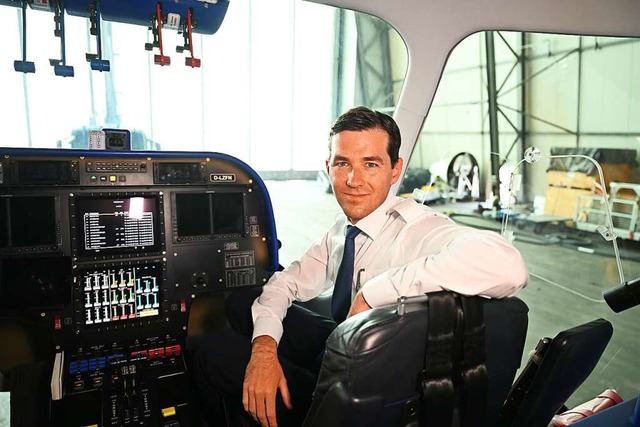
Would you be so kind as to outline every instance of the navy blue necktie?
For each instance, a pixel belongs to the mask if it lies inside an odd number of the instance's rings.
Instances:
[[[343,255],[341,263],[339,267],[334,286],[331,305],[333,318],[338,324],[345,320],[351,304],[351,298],[354,270],[355,243],[353,239],[362,231],[355,226],[349,225],[347,228]]]

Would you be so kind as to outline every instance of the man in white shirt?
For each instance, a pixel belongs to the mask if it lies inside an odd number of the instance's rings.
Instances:
[[[200,375],[210,381],[204,392],[221,388],[233,393],[239,393],[238,376],[242,377],[242,400],[244,408],[261,426],[300,425],[310,402],[328,335],[343,319],[367,310],[396,302],[397,298],[447,289],[463,294],[499,298],[512,296],[527,284],[528,274],[522,258],[517,250],[496,233],[459,226],[446,216],[416,202],[391,195],[390,188],[400,177],[404,161],[399,157],[400,133],[395,121],[388,115],[357,106],[336,119],[330,133],[329,156],[326,165],[335,196],[344,213],[321,240],[313,245],[301,258],[283,271],[275,273],[256,299],[256,293],[230,298],[227,305],[230,323],[238,335],[246,335],[246,345],[239,337],[226,338],[225,348],[248,347],[244,352],[223,352],[219,341],[216,351],[211,344],[195,344]],[[353,240],[354,260],[349,274],[351,295],[342,314],[333,306],[333,320],[314,314],[292,302],[309,300],[333,287],[345,252],[345,230],[357,227]],[[251,318],[241,313],[251,303]],[[231,365],[247,365],[243,373]],[[336,304],[338,289],[337,285],[332,300]],[[217,366],[212,374],[211,363]]]

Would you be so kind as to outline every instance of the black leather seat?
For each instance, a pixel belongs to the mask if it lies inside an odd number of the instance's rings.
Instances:
[[[303,427],[415,426],[426,408],[420,403],[419,386],[427,352],[434,349],[430,355],[442,356],[437,343],[426,344],[429,327],[430,297],[418,297],[401,305],[374,309],[348,319],[336,328],[329,339],[312,405]],[[468,425],[494,425],[521,363],[528,322],[528,306],[518,298],[494,300],[476,297],[483,312],[485,358],[482,363],[486,368],[486,383],[483,415]],[[454,378],[455,398],[459,400],[462,385],[455,378],[456,372],[449,372],[450,377]],[[446,382],[436,378],[433,384],[436,389]],[[463,344],[458,342],[454,347],[454,352],[459,352]],[[475,348],[482,348],[482,343],[474,342]],[[466,367],[462,364],[463,379]]]
[[[563,406],[567,400],[589,376],[598,362],[612,337],[613,329],[611,323],[604,319],[597,319],[560,332],[553,339],[545,338],[541,340],[526,366],[512,387],[500,417],[499,426],[504,427],[546,427],[555,415]]]

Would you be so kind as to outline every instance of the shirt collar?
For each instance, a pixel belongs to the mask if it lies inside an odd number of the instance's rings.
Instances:
[[[366,217],[358,221],[355,225],[371,239],[375,239],[379,234],[386,222],[389,216],[396,212],[396,206],[402,203],[403,199],[397,197],[391,194],[390,193],[382,204]],[[345,226],[351,223],[347,219]]]

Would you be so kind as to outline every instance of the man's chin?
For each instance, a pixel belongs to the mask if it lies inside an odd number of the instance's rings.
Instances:
[[[352,223],[354,223],[363,218],[367,216],[369,214],[363,209],[346,209],[348,210],[343,210],[345,214],[349,219]]]

